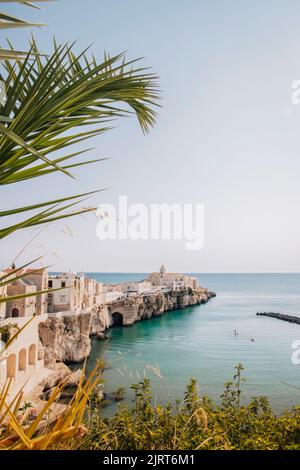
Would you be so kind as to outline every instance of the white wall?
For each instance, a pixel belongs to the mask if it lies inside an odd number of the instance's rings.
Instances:
[[[9,378],[7,374],[9,367],[9,363],[12,363],[12,359],[15,358],[15,372],[10,390],[10,396],[14,396],[26,383],[29,380],[37,375],[39,370],[44,366],[44,360],[38,360],[39,337],[38,332],[38,324],[46,319],[47,315],[42,315],[31,319],[25,318],[19,318],[7,319],[1,322],[1,325],[16,324],[20,329],[24,328],[10,346],[6,349],[4,356],[2,354],[2,362],[0,359],[0,383],[4,383]],[[25,370],[20,370],[22,365],[22,356],[24,359],[24,350],[26,358],[25,365]]]

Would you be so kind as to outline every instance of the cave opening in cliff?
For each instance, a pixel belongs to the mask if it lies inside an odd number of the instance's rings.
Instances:
[[[116,312],[112,314],[112,327],[123,326],[123,315],[118,312]]]

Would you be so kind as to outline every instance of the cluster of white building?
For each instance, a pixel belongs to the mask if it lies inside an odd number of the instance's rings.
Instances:
[[[49,275],[46,269],[25,269],[17,273],[12,269],[4,270],[0,275],[10,282],[1,288],[0,295],[2,299],[7,297],[7,302],[0,302],[0,341],[11,327],[11,335],[26,326],[8,348],[4,351],[0,343],[0,387],[4,385],[7,379],[11,379],[12,383],[11,389],[13,394],[27,382],[27,387],[32,388],[50,372],[44,367],[43,352],[39,342],[38,325],[49,316],[89,312],[94,309],[124,298],[152,294],[160,291],[171,290],[197,289],[199,285],[196,278],[177,273],[167,273],[165,266],[161,266],[160,272],[152,273],[146,280],[133,282],[124,282],[116,285],[112,284],[104,284],[82,274],[74,273],[57,274]],[[22,279],[18,278],[22,273]]]
[[[126,282],[115,284],[104,284],[82,274],[69,272],[69,273],[49,275],[45,269],[28,269],[22,270],[23,278],[19,280],[15,275],[11,274],[11,281],[0,293],[0,297],[9,297],[33,294],[32,296],[17,299],[0,304],[0,319],[6,318],[32,317],[40,315],[62,312],[83,313],[97,307],[108,304],[122,298],[151,294],[161,290],[176,290],[197,289],[199,285],[197,278],[178,273],[168,273],[164,264],[158,272],[151,273],[146,280]],[[3,274],[9,276],[13,269],[6,269]],[[35,296],[35,292],[46,292]]]
[[[145,281],[137,282],[126,282],[118,284],[105,284],[98,282],[93,278],[87,277],[84,274],[70,273],[65,274],[53,275],[49,277],[48,283],[48,287],[54,291],[48,294],[48,313],[63,312],[83,313],[90,310],[113,302],[123,298],[149,293],[153,292],[153,287],[150,282]]]

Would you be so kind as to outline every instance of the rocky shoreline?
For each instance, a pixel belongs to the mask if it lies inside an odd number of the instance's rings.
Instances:
[[[109,328],[116,326],[128,327],[139,321],[156,317],[173,310],[184,309],[188,307],[207,303],[211,298],[216,297],[215,293],[203,288],[195,290],[190,289],[181,291],[158,292],[154,294],[144,295],[119,300],[82,314],[71,313],[59,316],[50,316],[39,325],[39,336],[44,350],[46,367],[54,370],[56,362],[62,362],[67,364],[83,362],[91,353],[91,337],[96,336],[100,339],[106,339],[105,331]]]
[[[274,318],[291,323],[298,324],[300,324],[300,317],[293,316],[285,314],[276,313],[272,312],[264,312],[263,313],[259,313],[255,314],[258,316],[262,316],[267,317]]]

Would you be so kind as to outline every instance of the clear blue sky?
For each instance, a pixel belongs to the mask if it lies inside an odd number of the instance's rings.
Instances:
[[[300,106],[291,105],[291,82],[300,78],[300,2],[296,0],[156,0],[149,2],[143,0],[62,0],[51,4],[44,3],[42,12],[15,6],[4,6],[12,12],[47,23],[49,27],[34,32],[44,51],[51,50],[51,38],[54,34],[58,41],[78,40],[78,51],[90,44],[95,55],[102,59],[104,49],[112,54],[126,50],[129,58],[145,57],[143,63],[152,67],[159,74],[163,95],[163,106],[156,127],[149,136],[144,137],[134,119],[120,120],[115,131],[95,139],[92,157],[111,156],[111,161],[81,170],[76,183],[61,175],[0,190],[0,207],[15,206],[21,201],[30,203],[56,195],[73,194],[107,186],[112,188],[94,199],[95,203],[116,202],[119,195],[128,195],[129,202],[150,203],[194,202],[206,204],[205,247],[198,253],[185,251],[183,243],[178,241],[120,242],[99,242],[95,235],[95,221],[93,217],[68,221],[74,237],[64,233],[63,224],[52,226],[39,237],[20,260],[46,252],[46,263],[55,263],[55,270],[67,269],[91,271],[152,271],[164,262],[169,269],[192,272],[279,272],[300,271],[300,185]],[[6,265],[31,237],[31,232],[23,231],[1,242],[1,265]],[[17,46],[22,46],[30,31],[8,31]]]

